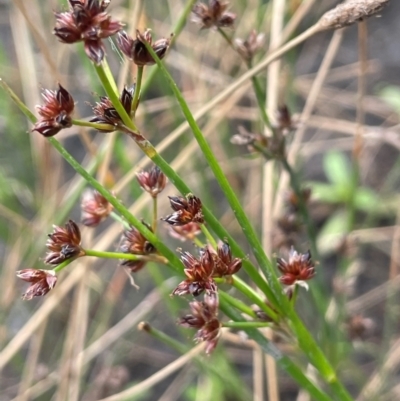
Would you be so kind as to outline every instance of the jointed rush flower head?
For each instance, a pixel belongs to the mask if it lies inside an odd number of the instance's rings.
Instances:
[[[152,244],[134,227],[129,228],[131,229],[125,231],[123,234],[120,245],[120,251],[124,253],[138,255],[147,255],[155,252],[156,250],[153,244]],[[147,262],[140,260],[124,260],[121,264],[128,267],[132,272],[136,272],[142,269]],[[152,231],[150,226],[143,222],[150,231]]]
[[[200,223],[200,224],[204,223],[204,219],[202,211],[202,205],[201,200],[197,197],[189,193],[186,198],[180,196],[174,197],[169,197],[171,206],[175,212],[173,214],[161,219],[174,226],[181,226],[186,224],[190,222]]]
[[[183,242],[187,240],[193,241],[194,239],[201,231],[199,223],[197,223],[191,222],[181,226],[169,226],[169,234],[174,238],[178,239]]]
[[[45,89],[42,93],[45,103],[41,106],[36,106],[38,112],[41,116],[32,129],[32,131],[37,131],[45,137],[51,137],[58,133],[61,129],[71,127],[72,123],[71,115],[74,109],[74,100],[67,90],[65,89],[59,84],[59,89],[56,91]]]
[[[185,267],[184,272],[187,277],[187,279],[181,282],[171,294],[179,296],[189,294],[196,296],[200,295],[204,291],[211,292],[215,292],[217,289],[216,285],[212,277],[215,265],[213,254],[208,248],[203,248],[200,253],[200,258],[198,259],[188,252],[181,252],[181,260]]]
[[[81,202],[81,222],[86,226],[91,227],[95,227],[99,224],[106,219],[113,209],[113,207],[100,193],[95,190],[87,189],[83,194]]]
[[[55,13],[56,23],[53,32],[61,42],[69,44],[81,41],[84,42],[85,51],[87,55],[95,64],[99,65],[102,61],[105,55],[105,50],[101,39],[109,37],[121,30],[123,25],[118,21],[112,20],[106,11],[111,0],[69,0],[70,10],[67,12]]]
[[[291,285],[297,283],[302,284],[300,283],[306,284],[303,282],[309,280],[314,277],[315,273],[315,269],[314,264],[311,259],[311,255],[310,251],[304,254],[300,254],[291,247],[289,254],[289,260],[287,261],[281,258],[277,258],[277,264],[278,268],[283,274],[280,278],[281,282],[286,285]]]
[[[138,29],[136,32],[136,39],[134,39],[128,35],[125,31],[119,32],[117,40],[118,46],[122,52],[138,66],[153,65],[156,63],[152,56],[148,51],[143,43],[145,42],[149,43],[156,54],[160,59],[164,58],[170,45],[171,39],[162,38],[153,43],[151,31],[149,28],[142,34]]]
[[[110,99],[105,96],[100,96],[100,102],[96,102],[96,106],[92,107],[95,117],[90,120],[90,122],[101,124],[107,124],[117,127],[124,124],[120,116],[114,107]],[[125,87],[122,92],[120,97],[120,101],[127,114],[130,115],[131,111],[134,89],[135,91],[135,86],[132,86],[128,88]],[[103,132],[110,132],[113,130],[100,130]]]
[[[23,295],[23,300],[30,300],[36,296],[42,296],[46,295],[49,291],[55,287],[57,280],[57,276],[53,270],[28,269],[24,269],[16,272],[16,276],[27,282],[31,283],[31,284],[27,291]]]
[[[225,27],[232,27],[237,16],[234,13],[226,11],[228,7],[229,3],[218,0],[209,0],[208,6],[202,2],[195,4],[192,10],[192,21],[196,23],[200,24],[202,29],[207,29],[212,27],[216,28]]]
[[[44,260],[45,263],[53,265],[57,265],[68,259],[84,255],[84,250],[80,247],[81,240],[81,236],[79,228],[74,221],[70,220],[65,224],[65,228],[53,225],[54,232],[48,235],[48,239],[46,245],[49,250]]]
[[[217,249],[217,254],[214,253],[215,267],[214,274],[213,272],[213,277],[220,277],[233,275],[239,271],[242,265],[242,259],[238,258],[233,258],[230,246],[227,242],[219,241]]]
[[[208,355],[215,349],[220,335],[221,324],[218,319],[218,310],[219,302],[217,293],[205,293],[203,302],[197,301],[190,302],[191,314],[185,316],[177,322],[182,326],[188,328],[194,328],[198,330],[195,336],[196,342],[204,341],[207,343],[205,351]]]
[[[167,178],[158,166],[154,166],[149,172],[145,171],[142,171],[136,174],[138,182],[139,182],[140,186],[154,198],[164,189],[167,182]]]
[[[235,39],[235,43],[237,51],[245,60],[251,60],[254,56],[262,47],[265,35],[263,34],[259,34],[253,29],[246,40],[240,39],[239,38]]]

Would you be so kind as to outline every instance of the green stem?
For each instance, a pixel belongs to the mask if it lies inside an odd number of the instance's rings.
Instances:
[[[226,322],[222,323],[222,327],[224,327],[238,329],[243,330],[241,329],[256,328],[271,327],[271,323],[250,321],[252,322]]]
[[[338,396],[342,397],[341,400],[348,401],[352,399],[346,390],[338,380],[335,371],[326,358],[312,336],[305,327],[290,304],[283,291],[271,262],[266,255],[257,235],[232,188],[223,172],[210,147],[203,135],[187,104],[175,82],[149,44],[144,42],[146,48],[154,59],[170,85],[173,92],[177,100],[186,119],[189,124],[202,152],[215,176],[229,203],[241,228],[249,243],[261,270],[266,277],[281,311],[287,315],[291,322],[291,326],[297,337],[301,348],[323,377],[327,381]]]
[[[85,256],[91,256],[100,258],[113,259],[139,260],[167,264],[168,260],[166,258],[155,255],[136,255],[127,253],[117,252],[111,252],[94,250],[90,250],[84,249]]]
[[[158,200],[157,196],[156,196],[152,198],[153,200],[153,215],[152,228],[154,233],[156,233],[157,229],[157,224],[158,218],[157,214],[158,210],[157,203],[158,205],[157,198]]]
[[[232,285],[242,293],[245,295],[252,301],[264,312],[275,322],[279,322],[279,315],[273,310],[261,299],[259,295],[256,291],[237,276],[232,276]]]
[[[113,212],[110,213],[110,217],[114,220],[118,222],[123,225],[124,228],[129,229],[129,223],[123,218],[113,211]]]
[[[247,333],[250,338],[257,342],[263,351],[274,358],[278,366],[291,375],[296,382],[310,394],[315,400],[322,401],[333,401],[331,397],[320,389],[303,373],[303,369],[299,368],[291,359],[283,355],[279,349],[272,343],[258,330],[254,328],[244,328],[243,330]],[[243,319],[237,311],[231,307],[222,299],[220,303],[220,309],[231,319],[238,322],[243,322]]]
[[[114,209],[142,234],[150,243],[152,243],[159,252],[168,259],[170,266],[177,270],[183,269],[183,265],[177,256],[152,232],[126,209],[124,205],[107,190],[93,177],[77,162],[55,138],[48,138],[49,141],[69,164],[95,189],[109,202],[113,205]]]
[[[132,137],[140,148],[161,170],[168,178],[171,183],[184,195],[188,195],[191,191],[181,178],[172,168],[157,152],[153,145],[143,137],[137,141],[133,135]],[[240,257],[245,258],[246,256],[240,247],[232,237],[220,223],[218,219],[203,205],[203,214],[206,221],[214,231],[220,238],[227,238],[231,246],[234,253]],[[136,132],[138,132],[136,127],[122,106],[118,97],[112,93],[112,85],[106,81],[106,76],[102,70],[101,66],[95,66],[97,72],[106,92],[123,121],[126,126]],[[280,304],[269,286],[262,277],[256,268],[249,261],[244,261],[243,266],[250,277],[257,286],[267,297],[277,310],[281,309]],[[161,63],[150,46],[150,51],[153,52],[153,56],[158,63]]]
[[[266,111],[265,96],[264,92],[258,79],[255,75],[251,79],[254,91],[256,96],[257,102],[261,115],[264,124],[273,131],[269,118]],[[222,28],[218,28],[218,31],[221,35],[227,42],[232,49],[240,56],[245,63],[248,69],[251,69],[251,61],[245,59],[237,50],[234,44],[231,39]]]
[[[54,268],[52,270],[56,273],[58,273],[75,260],[78,258],[71,258],[63,262]]]
[[[253,318],[257,318],[257,316],[255,312],[248,306],[241,301],[225,292],[221,291],[218,292],[218,293],[221,300],[223,300],[227,303],[243,313]]]
[[[201,224],[200,226],[201,230],[208,241],[212,247],[216,250],[217,248],[217,243],[216,241],[209,231],[205,225],[206,224]]]
[[[95,123],[87,121],[73,119],[72,122],[73,125],[77,126],[81,126],[88,127],[101,131],[112,131],[116,130],[116,127],[110,124],[103,124]]]
[[[138,66],[136,82],[134,94],[134,97],[132,103],[132,115],[135,116],[136,111],[138,107],[140,98],[142,81],[143,74],[144,68],[143,66]]]

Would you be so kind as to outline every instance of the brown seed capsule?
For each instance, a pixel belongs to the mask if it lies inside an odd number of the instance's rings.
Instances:
[[[57,280],[57,276],[53,270],[28,269],[24,269],[16,272],[16,276],[27,282],[31,283],[31,284],[27,291],[23,295],[23,300],[30,300],[36,296],[42,296],[46,295],[49,291],[55,287]]]
[[[117,128],[118,127],[124,124],[122,119],[114,107],[110,99],[105,96],[100,96],[100,102],[96,102],[96,106],[92,107],[95,117],[89,121],[100,124],[106,124],[111,125]],[[135,86],[132,86],[128,88],[125,87],[122,92],[120,98],[121,103],[127,114],[130,115],[131,111],[134,89],[135,91]],[[104,132],[112,132],[112,130],[98,130]]]
[[[226,27],[232,27],[235,21],[236,17],[234,13],[226,11],[229,5],[229,2],[223,2],[219,0],[209,0],[208,6],[203,3],[199,3],[195,4],[192,10],[192,21],[201,25],[201,29],[215,28]]]
[[[64,228],[53,225],[54,231],[48,235],[49,239],[47,240],[46,245],[49,251],[46,255],[44,262],[53,265],[57,265],[68,259],[85,255],[84,252],[80,245],[81,241],[81,236],[79,228],[74,221],[70,220],[65,224]]]
[[[160,170],[158,166],[154,166],[149,172],[145,171],[142,171],[136,174],[138,182],[139,182],[140,186],[154,198],[164,189],[167,182],[167,179],[163,172]]]
[[[289,255],[289,260],[287,261],[281,258],[277,258],[277,264],[278,268],[283,274],[280,278],[281,282],[286,285],[291,285],[299,282],[303,282],[309,280],[314,277],[315,273],[315,269],[314,264],[311,259],[311,255],[310,251],[304,254],[300,254],[293,249],[295,248],[291,248]]]
[[[217,248],[217,254],[214,253],[215,261],[215,269],[212,277],[220,277],[233,275],[239,271],[242,265],[242,259],[238,258],[233,258],[232,254],[231,249],[228,243],[220,241]]]
[[[184,272],[187,277],[187,280],[182,281],[172,293],[172,295],[177,295],[179,296],[189,294],[196,296],[200,295],[204,291],[211,292],[215,292],[217,289],[216,285],[212,277],[215,265],[213,256],[211,252],[208,248],[205,248],[200,251],[200,258],[198,259],[188,252],[181,252],[181,260],[185,267]]]
[[[202,205],[201,200],[197,197],[189,193],[186,198],[180,196],[174,197],[169,197],[171,206],[175,212],[173,214],[161,219],[174,226],[181,226],[191,222],[200,223],[200,224],[204,223],[204,219],[202,211]]]
[[[74,109],[74,100],[67,90],[65,89],[59,84],[59,89],[56,91],[45,89],[42,94],[44,101],[44,105],[36,106],[39,114],[41,116],[32,129],[32,131],[37,131],[45,137],[51,137],[58,133],[61,129],[71,127],[72,125],[72,120],[71,115]]]
[[[181,318],[178,322],[181,326],[188,328],[194,328],[198,330],[195,336],[195,342],[205,341],[206,343],[205,353],[210,354],[215,349],[220,335],[221,324],[218,319],[218,310],[219,302],[217,293],[205,293],[203,302],[196,301],[190,302],[190,307],[192,313]]]
[[[113,209],[113,207],[100,193],[95,190],[88,189],[84,193],[82,197],[81,206],[81,222],[86,226],[91,227],[95,227],[107,218]]]
[[[138,29],[136,32],[136,39],[134,39],[125,32],[119,32],[117,40],[118,46],[122,52],[138,66],[153,65],[156,63],[152,56],[148,51],[143,43],[145,42],[149,43],[156,54],[161,60],[165,55],[170,45],[171,38],[167,39],[166,38],[160,39],[153,43],[152,38],[151,30],[147,29],[143,34]]]
[[[121,240],[120,247],[121,252],[129,254],[138,255],[148,255],[155,252],[156,250],[154,246],[134,227],[132,227],[124,232]],[[124,260],[121,264],[128,267],[132,272],[136,272],[140,270],[145,266],[146,262],[141,260],[136,261],[134,260]],[[152,231],[151,227],[144,223],[148,229]]]
[[[109,37],[121,30],[123,25],[118,21],[114,20],[107,14],[106,10],[110,2],[109,0],[69,0],[70,10],[67,12],[55,13],[56,23],[53,32],[61,42],[69,44],[81,41],[83,41],[86,54],[95,64],[99,65],[102,61],[105,55],[105,50],[101,39]]]
[[[240,39],[239,38],[235,39],[235,46],[237,51],[243,59],[251,61],[254,56],[261,48],[263,44],[265,35],[263,34],[257,34],[256,30],[252,30],[246,40]]]

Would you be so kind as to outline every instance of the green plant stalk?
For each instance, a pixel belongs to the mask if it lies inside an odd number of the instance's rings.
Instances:
[[[56,273],[58,273],[75,260],[78,258],[71,258],[63,262],[57,266],[53,269],[52,270]]]
[[[302,369],[292,362],[291,359],[283,355],[279,349],[264,336],[262,335],[260,331],[254,328],[245,328],[243,329],[250,338],[257,342],[257,344],[261,347],[263,351],[274,358],[278,366],[291,375],[297,383],[311,395],[315,400],[322,401],[334,401],[331,397],[320,389],[304,374]],[[238,312],[221,300],[220,304],[220,308],[228,317],[237,322],[243,322],[243,319]]]
[[[85,256],[91,256],[100,258],[111,259],[139,260],[147,261],[152,262],[166,264],[168,263],[168,260],[162,257],[155,255],[136,255],[127,253],[117,252],[112,252],[84,249]]]
[[[157,214],[158,210],[157,204],[158,206],[158,200],[157,196],[156,196],[152,198],[153,208],[153,212],[152,229],[155,234],[157,230],[158,212]]]
[[[138,106],[140,97],[142,81],[144,68],[143,66],[138,66],[136,81],[134,96],[132,103],[132,114],[134,118]]]
[[[224,292],[220,290],[218,293],[219,294],[219,298],[224,300],[229,304],[234,307],[238,310],[247,315],[253,318],[257,318],[257,316],[255,312],[248,306],[241,301],[225,292]]]
[[[171,39],[171,43],[170,48],[172,45],[183,30],[186,23],[188,17],[192,10],[193,6],[198,0],[189,0],[186,4],[172,31],[173,31],[173,35]],[[146,92],[158,71],[158,68],[151,68],[144,83],[142,87],[142,92]]]
[[[256,291],[237,276],[232,276],[233,283],[232,284],[234,287],[244,294],[258,306],[259,306],[261,310],[267,314],[273,321],[278,322],[279,318],[278,314],[273,310],[261,299],[259,295]]]
[[[200,227],[202,232],[212,247],[216,250],[217,248],[217,243],[216,241],[207,228],[204,224],[201,224]]]
[[[118,222],[123,225],[124,228],[129,229],[129,223],[123,218],[113,211],[113,212],[110,213],[110,217],[114,220]]]
[[[180,260],[162,241],[143,224],[126,209],[124,205],[107,190],[78,163],[55,138],[48,138],[49,141],[67,162],[95,189],[110,203],[119,214],[125,218],[127,222],[133,226],[151,243],[152,243],[159,252],[168,259],[170,266],[177,270],[183,269],[183,266]]]
[[[271,123],[266,111],[265,96],[261,86],[257,77],[252,75],[251,80],[256,97],[258,106],[260,111],[263,122],[267,128],[270,128],[273,132]],[[234,44],[229,36],[225,32],[222,28],[218,28],[218,31],[221,35],[227,42],[232,49],[238,54],[242,57],[242,59],[245,63],[248,69],[251,69],[252,65],[251,66],[251,61],[244,59],[237,51]]]
[[[249,321],[238,322],[232,321],[234,322],[226,322],[222,323],[222,327],[231,328],[235,329],[242,330],[250,328],[258,328],[271,327],[273,323],[261,322],[252,321],[248,322]]]
[[[101,131],[114,131],[116,127],[110,124],[104,124],[89,122],[90,121],[79,120],[73,119],[72,122],[73,125],[78,126],[82,126],[92,128]]]
[[[239,201],[217,161],[210,147],[204,137],[185,100],[173,79],[166,69],[149,44],[145,42],[145,46],[156,62],[169,84],[189,124],[202,152],[215,176],[229,203],[252,249],[261,270],[265,275],[271,288],[273,293],[284,312],[290,320],[291,327],[298,339],[300,347],[304,352],[323,377],[331,386],[331,387],[341,401],[350,401],[352,398],[344,387],[339,381],[334,370],[311,335],[307,330],[292,307],[289,301],[284,294],[271,263],[264,251],[256,233],[250,222]]]
[[[163,172],[174,186],[184,195],[188,195],[191,191],[180,177],[162,157],[158,153],[151,143],[143,137],[141,140],[137,140],[133,137],[136,143],[139,147]],[[112,91],[113,85],[108,82],[108,78],[102,70],[102,66],[94,66],[106,92],[113,104],[125,125],[134,132],[138,132],[137,128],[121,104],[118,95]],[[207,223],[211,226],[213,230],[219,237],[228,239],[234,253],[240,257],[245,258],[246,256],[239,246],[232,237],[209,210],[203,204],[203,214]],[[249,261],[244,261],[243,266],[253,281],[257,286],[267,297],[277,310],[281,310],[281,307],[275,296],[256,268]]]

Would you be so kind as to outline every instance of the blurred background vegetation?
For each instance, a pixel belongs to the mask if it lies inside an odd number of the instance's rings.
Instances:
[[[353,26],[339,33],[321,32],[285,55],[278,66],[259,76],[270,97],[267,108],[272,118],[279,104],[286,103],[298,122],[297,129],[288,137],[290,158],[303,186],[312,189],[309,207],[317,245],[317,276],[308,295],[302,291],[297,309],[357,400],[400,400],[399,272],[400,224],[399,192],[400,182],[400,94],[398,38],[400,34],[400,4],[393,0],[379,18],[372,18],[362,28]],[[26,286],[15,278],[15,270],[34,267],[43,268],[46,236],[55,224],[64,224],[68,218],[80,221],[79,199],[85,184],[38,133],[30,133],[31,126],[6,94],[0,91],[0,254],[2,263],[0,269],[0,401],[19,400],[99,400],[143,381],[179,357],[179,351],[137,329],[137,324],[144,319],[188,348],[193,344],[191,331],[176,328],[176,319],[188,309],[187,301],[168,297],[177,280],[168,269],[152,265],[134,276],[137,290],[115,260],[79,260],[64,271],[55,290],[48,297],[27,302],[19,299]],[[32,110],[41,102],[41,88],[54,89],[60,81],[77,101],[75,116],[88,117],[102,90],[81,45],[61,45],[51,33],[54,25],[53,11],[67,7],[67,1],[48,0],[4,1],[0,1],[0,75]],[[244,86],[198,121],[270,254],[286,257],[279,239],[289,235],[281,226],[289,213],[285,198],[289,190],[285,176],[276,165],[229,143],[240,125],[256,133],[261,127],[254,95],[249,85]],[[143,387],[131,400],[305,400],[309,399],[287,375],[276,371],[273,363],[237,333],[226,333],[214,354]],[[160,151],[244,247],[245,252],[251,253],[231,212],[188,130],[178,128],[184,120],[163,78],[157,73],[145,87],[138,113],[138,125],[151,142],[162,147]],[[201,30],[189,21],[164,60],[194,112],[199,109],[245,71],[242,61],[216,31]],[[73,126],[57,135],[67,149],[139,217],[150,219],[151,203],[134,178],[135,172],[149,165],[132,141],[120,134],[104,134]],[[244,39],[253,28],[265,34],[264,48],[256,58],[262,58],[274,40],[270,24],[278,18],[277,4],[282,6],[283,28],[297,15],[300,19],[288,37],[296,37],[338,1],[300,1],[232,0],[230,9],[238,15],[234,30],[226,33]],[[112,0],[109,10],[113,17],[125,21],[127,30],[152,28],[155,38],[170,36],[186,2],[182,0]],[[95,230],[83,229],[85,243],[96,249],[116,249],[123,228],[117,222],[107,221]],[[120,88],[134,82],[135,68],[123,61],[112,41],[106,43],[109,62]],[[306,230],[299,230],[290,240],[300,252],[312,248]],[[178,194],[170,183],[160,199],[160,217],[169,213],[167,195]],[[357,157],[358,179],[354,181],[354,138],[361,138],[362,151]],[[194,246],[169,238],[169,246],[193,251]],[[274,339],[284,351],[297,358],[295,348]],[[160,225],[161,236],[168,238],[167,227]],[[325,311],[318,319],[314,318],[321,305]],[[145,69],[145,80],[156,67]],[[313,377],[312,368],[304,364],[304,369]]]

